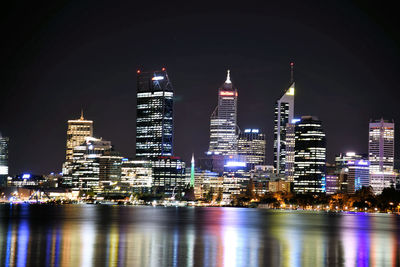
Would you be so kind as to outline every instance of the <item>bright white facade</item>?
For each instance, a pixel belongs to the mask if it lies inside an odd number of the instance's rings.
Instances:
[[[369,155],[368,153],[370,164],[370,184],[372,187],[375,194],[380,194],[385,187],[390,187],[395,184],[394,162],[394,123],[381,119],[380,121],[370,122],[369,125]]]
[[[233,155],[237,154],[237,102],[238,94],[237,90],[233,85],[230,79],[230,73],[228,69],[227,79],[224,84],[218,89],[218,105],[212,114],[210,120],[210,135],[209,152],[216,154],[227,155]]]

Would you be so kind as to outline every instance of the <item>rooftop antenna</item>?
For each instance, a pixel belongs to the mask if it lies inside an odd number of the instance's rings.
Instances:
[[[294,62],[291,62],[290,65],[290,83],[292,84],[294,81]]]
[[[84,120],[83,109],[82,107],[81,111],[81,115],[80,120]]]
[[[230,84],[231,83],[230,76],[230,71],[228,68],[227,73],[227,78],[225,82],[225,83],[229,83]]]

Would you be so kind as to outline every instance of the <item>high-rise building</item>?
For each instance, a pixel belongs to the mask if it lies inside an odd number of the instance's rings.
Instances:
[[[307,116],[303,116],[300,121],[296,123],[295,130],[295,161],[294,184],[294,191],[298,193],[320,193],[325,192],[325,175],[326,153],[326,143],[325,134],[322,127],[322,122],[315,117]]]
[[[233,155],[237,154],[237,105],[238,91],[233,85],[230,79],[230,71],[228,70],[226,82],[218,89],[218,104],[211,116],[210,123],[210,135],[209,152],[211,153],[225,155]]]
[[[107,152],[112,150],[111,142],[91,137],[86,137],[85,141],[80,145],[75,147],[73,151],[73,159],[71,165],[71,175],[66,176],[63,182],[75,189],[84,190],[89,190],[93,189],[96,190],[99,188],[100,174],[100,158]]]
[[[238,143],[238,155],[243,157],[245,162],[252,168],[256,165],[265,165],[265,149],[266,145],[265,134],[260,133],[259,129],[246,129],[239,134]]]
[[[80,145],[84,142],[86,137],[92,137],[93,135],[93,121],[91,120],[85,120],[83,115],[83,111],[81,112],[81,116],[79,119],[73,120],[68,120],[67,138],[66,149],[66,161],[72,161],[73,157],[73,150],[75,147]]]
[[[161,71],[145,72],[137,71],[137,106],[136,129],[136,157],[141,159],[150,158],[156,158],[159,156],[169,156],[173,155],[173,88],[168,76],[165,67]]]
[[[8,165],[8,150],[9,138],[7,137],[3,137],[0,132],[0,186],[2,186],[6,185],[9,172]]]
[[[289,88],[285,91],[283,96],[277,101],[275,106],[274,127],[274,165],[277,173],[285,174],[286,166],[286,148],[287,144],[286,139],[287,124],[292,122],[294,115],[294,104],[295,84],[293,78],[293,70],[294,64],[292,63],[290,64],[291,70],[291,79]]]
[[[115,151],[110,151],[106,150],[102,156],[100,156],[99,163],[100,163],[99,176],[100,181],[103,186],[115,184],[120,182],[121,180],[121,166],[123,157],[117,152]]]
[[[164,194],[173,198],[178,195],[182,194],[185,186],[185,164],[179,157],[165,156],[160,156],[157,160],[152,161],[153,167],[153,177],[152,186],[154,193]]]
[[[370,122],[369,125],[369,150],[370,172],[392,172],[394,165],[394,123],[386,121],[382,119],[380,121]]]
[[[85,120],[83,115],[83,111],[81,111],[81,118],[74,120],[68,120],[67,136],[66,149],[66,160],[63,164],[62,168],[63,176],[66,177],[71,177],[72,166],[73,156],[73,151],[76,146],[80,146],[84,142],[87,137],[93,137],[93,120]]]
[[[394,171],[394,122],[385,121],[383,118],[381,120],[372,122],[369,123],[369,155],[370,166],[369,170],[370,176],[370,184],[372,187],[375,194],[381,193],[384,188],[394,186],[397,175]]]

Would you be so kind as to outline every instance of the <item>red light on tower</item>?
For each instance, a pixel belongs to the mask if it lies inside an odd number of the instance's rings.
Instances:
[[[137,70],[137,74],[140,74],[142,72],[139,70]]]
[[[165,71],[167,69],[164,67],[163,66],[162,71]]]
[[[294,63],[292,62],[291,61],[290,66],[294,66]]]

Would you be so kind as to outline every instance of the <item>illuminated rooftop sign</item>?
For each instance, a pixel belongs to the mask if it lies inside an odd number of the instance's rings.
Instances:
[[[22,177],[24,179],[30,179],[31,175],[32,174],[23,174]]]
[[[246,167],[246,162],[232,161],[228,161],[225,166],[226,167]]]
[[[286,95],[289,95],[294,96],[295,92],[295,88],[294,87],[290,87],[286,93]]]
[[[235,92],[231,91],[221,91],[220,94],[222,96],[234,96],[235,94]]]
[[[154,81],[158,80],[162,80],[165,78],[162,76],[156,76],[151,79]]]
[[[301,119],[295,118],[296,119],[292,119],[291,123],[294,124],[301,121]]]

